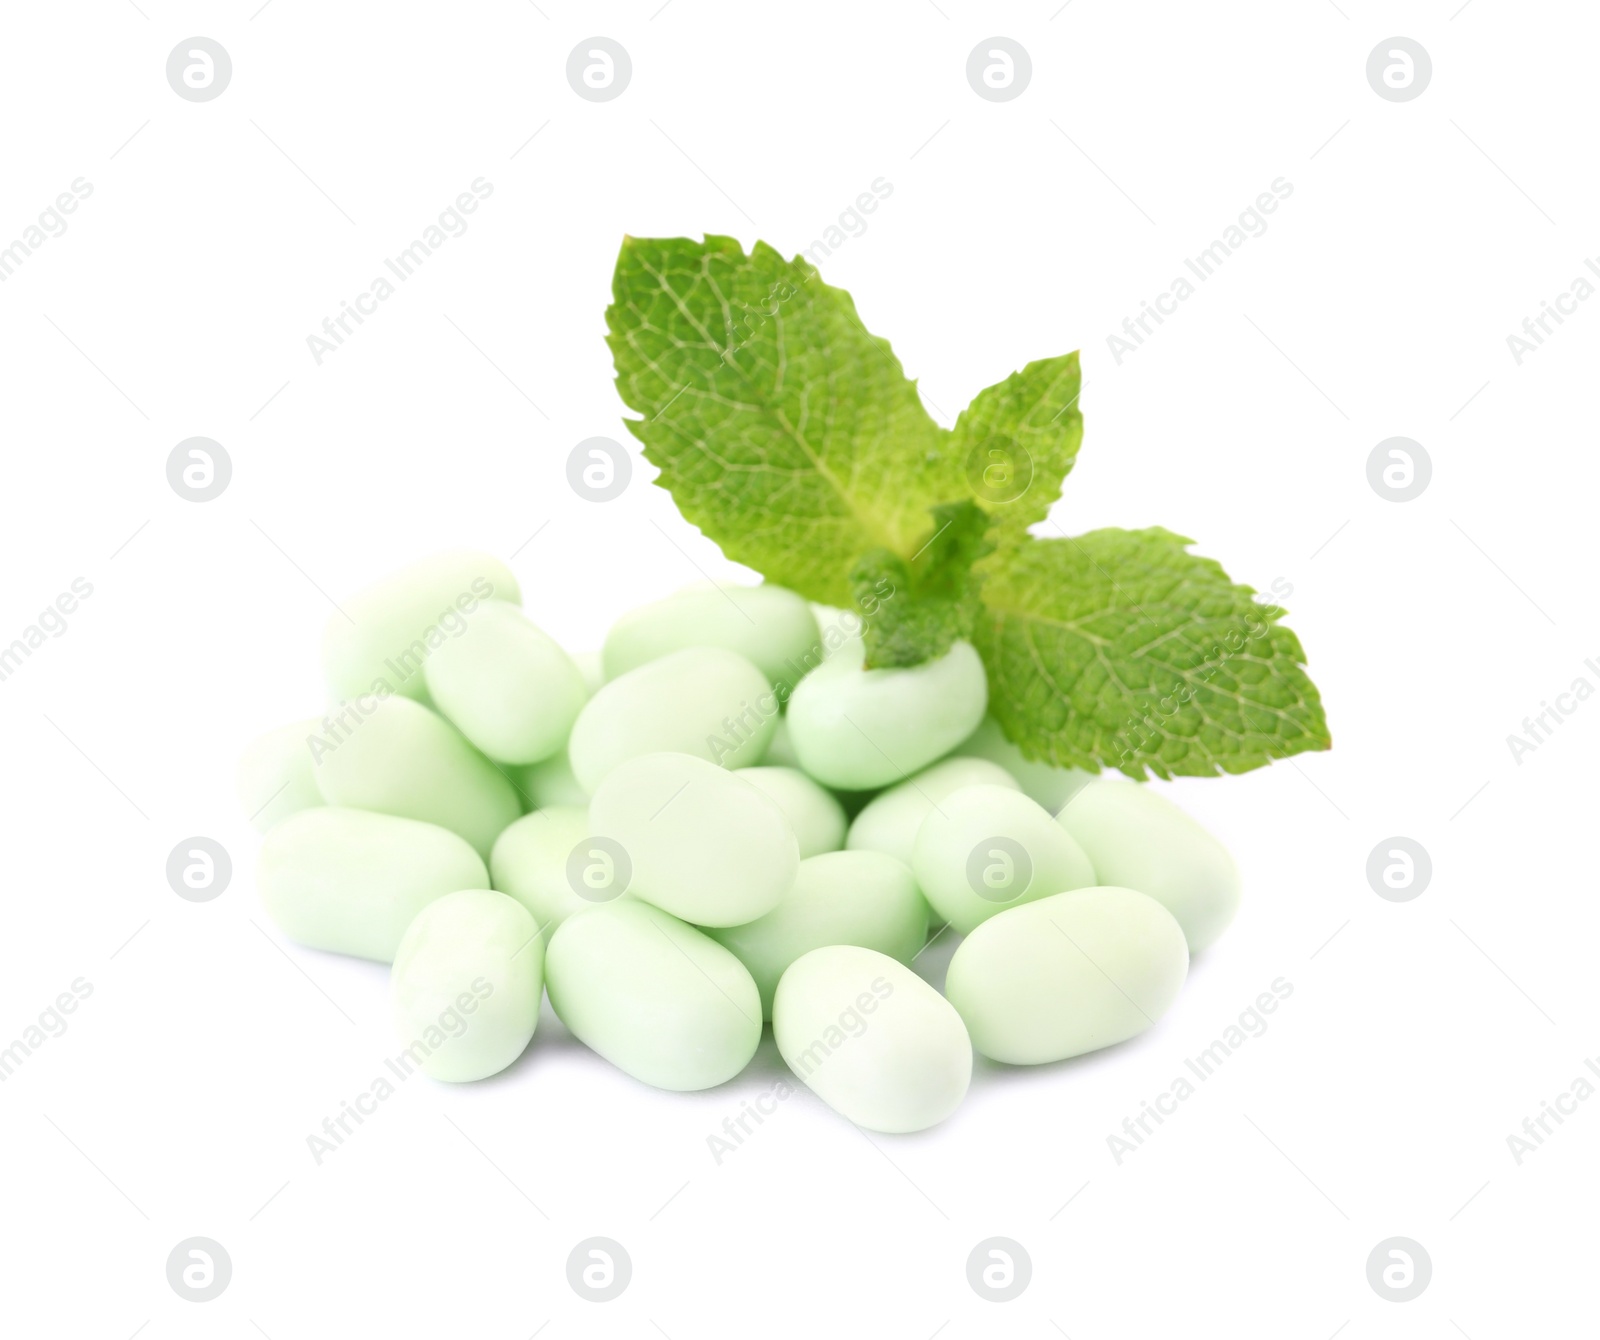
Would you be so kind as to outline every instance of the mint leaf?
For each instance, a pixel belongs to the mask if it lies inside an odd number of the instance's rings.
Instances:
[[[887,342],[866,332],[847,293],[824,284],[813,268],[758,242],[748,257],[735,239],[711,236],[703,240],[626,238],[619,257],[607,322],[621,399],[644,418],[627,422],[683,513],[733,558],[814,600],[837,605],[850,603],[850,571],[861,555],[878,548],[909,559],[929,537],[929,507],[968,496],[960,461],[949,453],[949,434],[932,421]]]
[[[1077,407],[1082,383],[1077,352],[1033,362],[996,385],[984,389],[961,414],[952,433],[951,451],[963,465],[971,492],[997,517],[997,536],[1006,540],[1019,538],[1030,525],[1045,518],[1051,505],[1060,497],[1062,482],[1074,463],[1082,437],[1082,415]]]
[[[933,535],[909,563],[886,549],[871,550],[852,568],[851,579],[856,606],[863,613],[867,668],[911,666],[944,654],[955,640],[970,637],[980,608],[979,593],[982,578],[973,565],[995,548],[988,536],[990,517],[970,500],[931,508],[935,525]]]
[[[1185,552],[1192,541],[1159,528],[1136,531],[1100,530],[1072,539],[1025,540],[986,565],[984,605],[974,636],[989,673],[990,710],[1025,755],[1062,766],[1115,767],[1135,778],[1244,772],[1298,752],[1328,748],[1331,744],[1318,692],[1303,670],[1304,654],[1296,635],[1276,622],[1283,611],[1254,602],[1250,588],[1232,583],[1218,563]]]
[[[607,324],[621,398],[642,417],[627,423],[685,516],[734,559],[815,600],[862,609],[869,666],[907,666],[944,653],[956,638],[971,637],[989,668],[991,710],[1027,757],[1092,768],[1113,766],[1135,777],[1243,772],[1300,751],[1330,747],[1327,726],[1297,638],[1214,562],[1185,552],[1191,541],[1163,530],[1099,531],[1071,540],[1034,540],[1027,529],[1047,516],[1082,442],[1077,354],[1036,361],[979,394],[948,431],[933,423],[887,342],[866,332],[847,293],[824,285],[814,268],[758,242],[748,256],[734,239],[711,236],[703,240],[627,238],[619,256]]]

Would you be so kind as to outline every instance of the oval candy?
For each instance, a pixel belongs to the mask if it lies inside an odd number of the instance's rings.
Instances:
[[[263,838],[258,864],[258,890],[269,915],[290,938],[308,947],[390,962],[407,927],[425,905],[448,892],[485,886],[489,879],[483,861],[463,838],[434,824],[364,810],[322,807],[304,810],[275,825]]]
[[[800,861],[797,839],[782,810],[764,793],[735,774],[688,754],[660,753],[633,758],[609,773],[592,798],[589,811],[591,837],[615,844],[613,860],[631,871],[623,885],[630,893],[686,921],[703,926],[729,926],[751,921],[771,910],[793,885]]]
[[[774,996],[773,1031],[780,1053],[795,1074],[828,1105],[859,1126],[888,1134],[923,1130],[947,1118],[963,1100],[972,1074],[972,1047],[959,1014],[937,991],[897,960],[868,948],[842,945],[815,949],[796,960],[783,974]]]
[[[702,647],[673,652],[630,671],[605,684],[580,711],[568,742],[569,763],[580,786],[592,795],[610,771],[631,757],[660,752],[689,753],[729,769],[756,765],[765,753],[778,719],[778,699],[762,672],[747,659],[727,649]]]
[[[957,947],[947,970],[945,994],[965,1022],[975,1049],[994,1060],[1025,1065],[1060,1060],[1119,1043],[1149,1028],[1174,1001],[1186,977],[1189,958],[1182,930],[1171,914],[1154,899],[1131,889],[1101,886],[1060,894],[1005,911],[981,924]]]
[[[760,999],[753,979],[736,957],[701,932],[647,903],[626,899],[596,906],[565,920],[551,938],[545,961],[546,986],[554,1013],[579,1040],[631,1076],[661,1089],[687,1091],[710,1088],[738,1075],[753,1057],[762,1033]]]
[[[589,693],[582,671],[568,654],[514,605],[492,600],[483,604],[467,618],[465,631],[440,645],[425,662],[425,681],[434,706],[477,748],[491,759],[510,764],[532,764],[548,758],[564,748],[573,724]]]
[[[791,743],[806,773],[832,788],[857,790],[884,786],[907,777],[949,752],[971,733],[983,716],[987,700],[985,670],[971,643],[957,641],[942,657],[908,668],[863,669],[862,643],[848,644],[801,680],[787,704],[787,719]]]
[[[390,978],[391,1013],[403,1049],[391,1064],[409,1073],[413,1066],[436,1080],[462,1082],[483,1079],[505,1069],[522,1054],[535,1032],[543,989],[543,944],[532,916],[516,900],[485,888],[451,892],[427,904],[408,927],[396,951]]]

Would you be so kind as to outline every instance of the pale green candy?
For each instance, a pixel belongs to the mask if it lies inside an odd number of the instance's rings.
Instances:
[[[321,722],[308,720],[279,727],[253,740],[243,751],[237,770],[237,793],[242,807],[257,831],[264,832],[289,815],[324,803],[318,786],[308,740],[321,729]]]
[[[998,722],[987,715],[973,733],[956,748],[954,755],[987,759],[1006,769],[1018,782],[1022,791],[1054,815],[1081,788],[1094,779],[1094,774],[1075,768],[1060,768],[1044,762],[1026,759],[1018,747],[1006,738]]]
[[[460,551],[439,554],[414,564],[343,601],[327,624],[323,644],[323,669],[334,698],[341,701],[394,692],[422,700],[426,695],[422,670],[428,658],[460,628],[463,618],[491,598],[519,605],[521,597],[516,577],[498,559],[486,554]]]
[[[880,850],[908,865],[912,864],[917,836],[927,815],[950,794],[967,786],[985,784],[1018,789],[1018,782],[1001,766],[977,758],[948,758],[931,766],[876,796],[857,814],[848,831],[846,847],[852,850]]]
[[[403,1049],[393,1063],[409,1073],[413,1064],[435,1080],[462,1082],[483,1079],[504,1069],[522,1054],[535,1032],[543,987],[543,942],[532,917],[516,900],[484,888],[450,892],[426,905],[406,930],[394,958],[390,981],[392,1017]]]
[[[631,898],[596,906],[565,920],[552,936],[546,956],[546,985],[554,1013],[580,1041],[633,1077],[662,1089],[685,1091],[709,1088],[733,1078],[748,1064],[761,1038],[762,1018],[759,994],[749,973],[734,955],[699,931],[655,907]]]
[[[1057,817],[1061,827],[1076,838],[1093,862],[1099,881],[1138,889],[1160,902],[1182,925],[1191,953],[1197,953],[1220,937],[1235,917],[1242,893],[1239,872],[1228,850],[1202,826],[1166,798],[1138,782],[1097,778],[1078,792]]]
[[[765,752],[779,717],[777,697],[762,672],[742,655],[720,648],[690,648],[655,659],[610,681],[591,698],[576,720],[568,744],[569,760],[577,781],[591,796],[610,770],[630,758],[657,752],[685,752],[730,769],[758,764]]]
[[[792,887],[800,861],[797,838],[781,808],[762,791],[733,773],[690,755],[660,752],[631,759],[609,773],[594,794],[589,811],[591,836],[618,844],[631,872],[626,890],[681,919],[703,926],[731,926],[753,920],[771,910]]]
[[[963,935],[1010,907],[1097,883],[1095,870],[1080,846],[1056,823],[1045,809],[1015,788],[982,783],[952,792],[928,812],[916,839],[911,866],[920,888],[936,913]]]
[[[802,860],[793,887],[770,913],[746,924],[707,932],[749,968],[760,992],[765,1017],[771,1019],[774,992],[783,973],[799,956],[828,945],[857,945],[875,950],[908,965],[927,943],[927,907],[908,868],[896,859],[874,851],[833,851]]]
[[[838,851],[843,844],[847,825],[844,809],[834,795],[797,769],[777,766],[760,766],[735,770],[733,774],[755,786],[775,802],[784,813],[796,835],[801,860],[823,853]]]
[[[808,604],[791,590],[768,584],[755,587],[705,585],[691,588],[623,615],[608,633],[603,650],[604,671],[608,680],[672,652],[691,647],[721,647],[738,653],[756,665],[773,685],[788,690],[820,655],[820,632]]]
[[[1149,1028],[1174,1001],[1186,977],[1189,957],[1181,927],[1165,908],[1142,893],[1119,887],[1095,887],[1057,895],[1003,912],[980,925],[956,948],[946,975],[946,996],[963,1017],[977,1051],[995,1060],[1012,1064],[1036,1064],[1064,1059],[1118,1043]]]
[[[983,716],[988,693],[982,663],[970,643],[957,641],[941,658],[908,668],[863,670],[860,650],[836,654],[803,679],[788,702],[787,717],[791,740],[806,772],[828,786],[845,789],[866,789],[887,785],[920,770],[952,749],[971,733]]]
[[[761,762],[765,765],[800,769],[800,763],[791,741],[786,718],[780,716],[777,721],[767,749]]]
[[[589,795],[579,784],[572,771],[567,751],[563,749],[549,759],[526,767],[508,769],[508,774],[526,810],[534,810],[556,806],[587,807]]]
[[[781,1054],[794,1073],[826,1103],[858,1126],[887,1133],[917,1132],[944,1120],[960,1105],[970,1081],[973,1049],[959,1014],[934,988],[894,959],[869,948],[839,945],[815,949],[796,960],[783,974],[774,997],[773,1033]]]
[[[603,895],[581,896],[575,889],[569,867],[574,852],[589,836],[588,808],[579,806],[552,806],[532,812],[511,824],[497,839],[489,860],[491,886],[515,898],[531,913],[541,928],[552,928],[571,915],[604,900]]]
[[[568,654],[514,605],[491,600],[468,616],[466,630],[435,650],[425,664],[426,685],[434,705],[475,746],[491,759],[510,764],[533,764],[562,751],[578,713],[590,694],[581,670]]]
[[[486,858],[500,832],[521,814],[521,805],[509,780],[475,749],[448,723],[423,705],[399,696],[371,702],[367,712],[347,735],[319,754],[317,770],[318,787],[329,805],[367,809],[436,824],[462,836]]]
[[[428,823],[357,809],[318,807],[301,811],[273,827],[264,837],[259,854],[258,889],[267,912],[289,937],[308,947],[390,962],[406,929],[426,904],[448,892],[486,886],[489,876],[483,862],[470,845],[455,833]]]

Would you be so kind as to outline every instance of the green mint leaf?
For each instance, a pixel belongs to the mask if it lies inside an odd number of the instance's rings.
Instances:
[[[1297,636],[1278,623],[1282,610],[1253,601],[1251,588],[1232,583],[1218,563],[1185,552],[1192,541],[1157,527],[1140,531],[1100,530],[1072,539],[1025,540],[988,564],[975,640],[989,672],[990,710],[1025,755],[1065,766],[1117,768],[1135,778],[1244,772],[1301,751],[1327,749],[1331,743],[1318,692],[1304,671],[1304,654]]]
[[[1190,541],[1162,530],[1096,532],[1073,540],[1035,540],[1027,534],[1058,498],[1082,440],[1078,355],[1036,361],[979,394],[949,431],[932,422],[887,342],[864,330],[848,293],[824,285],[814,268],[758,242],[748,256],[734,239],[626,239],[619,257],[607,322],[620,395],[642,418],[627,423],[682,511],[732,558],[817,601],[858,607],[866,616],[867,665],[908,666],[942,654],[956,638],[972,637],[989,669],[992,712],[1025,755],[1063,765],[1116,767],[1135,777],[1248,771],[1275,758],[1330,746],[1326,723],[1297,638],[1214,562],[1186,553]]]
[[[883,548],[870,551],[853,566],[851,580],[856,607],[864,614],[865,666],[869,668],[911,666],[944,654],[956,639],[970,638],[981,607],[979,593],[982,577],[973,566],[993,549],[989,516],[971,500],[932,507],[934,532],[910,562]]]
[[[840,606],[850,602],[852,566],[869,550],[882,549],[909,559],[930,535],[928,508],[968,494],[960,461],[949,453],[949,434],[932,421],[887,342],[866,332],[847,292],[824,285],[814,268],[758,242],[748,257],[732,238],[709,236],[704,240],[627,238],[618,260],[607,324],[621,398],[643,418],[627,422],[681,510],[733,559],[812,599]]]
[[[997,536],[1005,541],[1020,538],[1030,525],[1045,518],[1051,505],[1060,497],[1062,482],[1073,466],[1082,438],[1082,415],[1077,407],[1082,383],[1077,352],[1034,362],[997,384],[982,391],[961,414],[953,431],[951,451],[963,465],[971,493],[997,518]]]

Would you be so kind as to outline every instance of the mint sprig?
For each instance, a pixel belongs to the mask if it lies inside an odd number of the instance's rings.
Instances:
[[[1093,769],[1112,766],[1134,777],[1237,773],[1331,742],[1298,638],[1215,562],[1186,552],[1192,542],[1165,530],[1102,530],[1072,539],[1034,539],[1027,529],[1047,516],[1082,442],[1077,354],[1036,361],[979,394],[948,431],[933,422],[887,342],[866,331],[847,292],[825,285],[814,268],[758,242],[748,256],[734,239],[711,236],[703,240],[626,238],[619,257],[607,321],[620,395],[642,417],[627,422],[681,510],[733,559],[816,601],[864,610],[868,666],[906,666],[940,655],[958,638],[970,638],[985,659],[993,714],[1026,757]]]
[[[981,610],[979,594],[983,575],[976,562],[994,550],[989,515],[970,500],[931,508],[936,530],[910,561],[884,548],[871,550],[856,563],[851,574],[855,604],[864,614],[865,665],[869,668],[911,666],[944,654],[957,639],[972,639]]]

